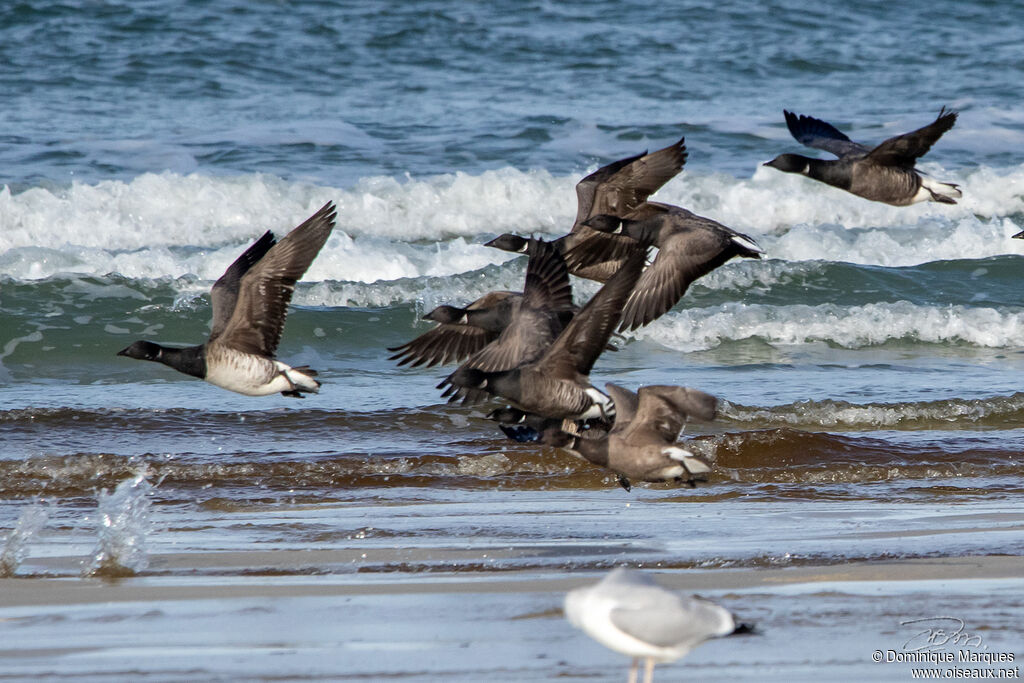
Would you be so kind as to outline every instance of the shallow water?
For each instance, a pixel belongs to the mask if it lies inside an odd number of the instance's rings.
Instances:
[[[0,8],[0,679],[621,680],[627,664],[574,630],[556,612],[566,590],[617,564],[646,565],[678,589],[701,590],[759,626],[759,635],[710,643],[661,676],[694,669],[701,680],[908,679],[908,667],[869,660],[874,648],[897,647],[902,616],[953,613],[984,634],[991,651],[1020,649],[1017,566],[989,570],[964,559],[958,575],[939,575],[930,563],[984,556],[986,562],[1024,554],[1024,118],[1021,116],[1018,6],[924,6],[900,1],[827,11],[792,0],[679,9],[639,3],[529,3],[507,13],[496,6],[430,2],[384,9],[342,2],[185,4],[172,14],[156,2],[16,3]],[[430,329],[419,317],[437,305],[522,288],[524,260],[481,246],[504,231],[554,236],[566,231],[575,215],[575,182],[599,165],[682,137],[691,155],[684,170],[655,195],[753,235],[767,258],[731,263],[699,280],[669,314],[602,355],[592,376],[603,382],[688,384],[722,400],[721,418],[687,426],[683,439],[714,468],[696,489],[650,484],[623,491],[612,476],[558,451],[509,442],[483,417],[488,409],[445,406],[435,386],[448,368],[403,368],[388,360],[388,348]],[[233,395],[161,367],[113,355],[136,338],[195,344],[208,334],[209,286],[263,230],[284,233],[329,200],[339,205],[338,227],[299,287],[280,348],[280,358],[317,368],[323,392],[300,401]],[[962,186],[959,204],[891,208],[759,165],[781,152],[799,151],[784,126],[782,108],[834,122],[856,140],[874,142],[928,123],[943,104],[960,111],[959,121],[921,161],[926,172]],[[864,577],[847,570],[856,563],[894,568]],[[598,286],[574,279],[581,304]]]

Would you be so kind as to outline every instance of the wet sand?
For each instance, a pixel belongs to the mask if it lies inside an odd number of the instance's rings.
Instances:
[[[383,561],[390,555],[410,561],[408,551],[369,551],[351,550],[347,551],[278,551],[170,554],[151,558],[150,571],[158,576],[118,578],[18,578],[0,579],[0,607],[76,605],[94,603],[251,598],[279,598],[327,596],[472,593],[517,593],[564,592],[593,581],[594,572],[581,572],[573,576],[521,571],[435,573],[392,580],[385,575],[362,575],[352,571],[323,575],[328,566],[350,566],[354,560]],[[681,591],[699,592],[799,586],[809,589],[813,584],[843,582],[905,582],[940,581],[946,582],[1015,579],[1024,580],[1024,557],[996,555],[975,557],[916,559],[886,562],[862,562],[777,569],[695,569],[657,572],[662,585]],[[450,560],[480,555],[476,551],[418,551],[424,561]],[[40,563],[54,570],[74,571],[80,558],[52,558]],[[204,572],[209,578],[190,578],[190,572]],[[234,585],[225,585],[224,578],[230,576]],[[173,576],[159,577],[164,571],[173,571]],[[315,568],[317,575],[305,578]]]
[[[599,578],[601,571],[469,571],[386,574],[330,569],[351,566],[352,561],[383,561],[383,551],[366,558],[358,550],[167,553],[153,556],[147,575],[124,579],[78,578],[13,578],[0,580],[0,627],[6,636],[0,650],[0,679],[133,680],[267,680],[538,681],[556,678],[619,681],[625,679],[627,660],[599,646],[563,619],[560,606],[565,591]],[[707,643],[681,662],[663,666],[656,680],[909,680],[913,663],[871,661],[874,651],[901,653],[922,627],[899,623],[911,619],[950,616],[961,619],[972,652],[1009,653],[1020,662],[1024,637],[1019,618],[1024,612],[1024,557],[994,555],[765,568],[657,571],[664,586],[713,598],[756,626],[756,633]],[[407,562],[460,561],[475,551],[449,550],[390,551]],[[73,573],[81,558],[46,558],[50,573]],[[964,646],[949,644],[936,650],[956,652]]]

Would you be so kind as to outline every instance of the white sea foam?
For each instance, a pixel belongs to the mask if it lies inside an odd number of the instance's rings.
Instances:
[[[505,231],[550,236],[567,231],[575,215],[575,186],[580,174],[555,177],[543,170],[523,171],[507,168],[472,176],[462,173],[422,178],[367,177],[346,190],[288,181],[262,174],[226,177],[166,173],[141,175],[128,182],[76,183],[62,190],[35,188],[16,194],[0,188],[0,271],[18,279],[38,279],[65,272],[99,275],[115,272],[134,278],[180,277],[189,273],[210,282],[257,236],[269,228],[281,236],[330,199],[339,207],[338,227],[307,275],[306,280],[373,282],[464,273],[510,258],[508,254],[481,246],[486,237]],[[980,168],[959,177],[934,168],[936,177],[962,183],[965,197],[957,206],[926,204],[897,208],[869,201],[806,179],[761,167],[748,179],[686,170],[655,195],[655,199],[678,204],[753,235],[771,258],[789,260],[840,260],[866,264],[907,265],[947,258],[982,257],[1005,253],[1024,253],[1024,242],[1008,238],[1021,228],[1010,217],[1024,211],[1024,167],[1003,170]]]
[[[1024,394],[979,399],[955,399],[938,401],[883,404],[878,403],[860,404],[829,400],[823,401],[802,401],[790,404],[770,407],[744,406],[725,403],[719,408],[721,416],[734,421],[748,423],[787,424],[794,426],[810,425],[828,428],[894,428],[906,425],[912,427],[923,421],[954,424],[973,424],[1001,418],[1012,420],[1024,407]]]
[[[963,343],[985,347],[1016,346],[1024,333],[1024,313],[960,306],[922,306],[903,301],[846,307],[831,304],[778,306],[731,303],[709,308],[691,309],[670,313],[634,334],[638,339],[646,339],[676,350],[688,352],[713,348],[727,341],[757,338],[774,345],[787,345],[817,342],[827,342],[850,348],[858,348],[900,340],[928,343]]]

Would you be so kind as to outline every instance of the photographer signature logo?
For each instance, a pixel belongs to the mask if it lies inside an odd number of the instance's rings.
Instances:
[[[980,634],[966,632],[965,627],[965,622],[960,618],[949,616],[926,617],[900,621],[900,626],[909,626],[918,631],[903,644],[902,650],[912,652],[933,651],[948,648],[974,648],[987,649]]]

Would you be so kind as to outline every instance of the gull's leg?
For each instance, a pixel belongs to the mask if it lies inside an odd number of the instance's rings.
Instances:
[[[639,658],[633,658],[629,674],[628,683],[637,683],[638,679]]]
[[[565,418],[562,424],[561,430],[573,436],[580,437],[581,433],[579,428],[575,421]]]
[[[653,673],[655,662],[654,658],[648,657],[645,663],[645,670],[644,683],[653,683]]]

